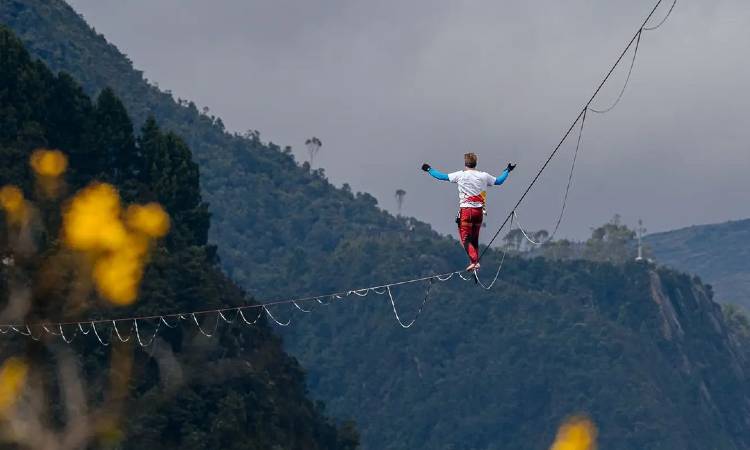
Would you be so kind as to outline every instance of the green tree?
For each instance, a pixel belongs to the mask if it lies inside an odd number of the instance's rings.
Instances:
[[[106,87],[97,98],[93,115],[94,140],[92,144],[96,150],[96,154],[102,161],[102,174],[98,177],[119,187],[124,198],[131,201],[138,196],[137,185],[139,181],[143,181],[143,173],[145,166],[144,159],[136,145],[133,133],[133,125],[122,102],[116,97],[112,89]]]
[[[151,194],[155,199],[162,203],[173,218],[174,228],[168,239],[175,246],[195,245],[200,246],[207,244],[210,220],[207,203],[202,200],[199,181],[199,168],[193,160],[190,150],[183,140],[173,133],[162,133],[154,119],[150,118],[143,126],[139,143],[140,150],[144,157],[146,170],[144,177],[151,189]]]
[[[627,261],[635,257],[635,242],[636,232],[622,223],[619,215],[615,215],[609,222],[597,228],[593,229],[591,237],[586,241],[584,253],[584,257],[594,261],[598,261],[620,263]]]
[[[556,260],[566,260],[573,259],[576,255],[575,244],[569,240],[565,239],[555,240],[547,242],[542,246],[542,253],[545,258]]]
[[[4,409],[1,432],[14,448],[42,448],[40,442],[65,441],[70,448],[213,448],[351,450],[357,447],[357,437],[348,426],[338,426],[322,414],[322,409],[307,397],[304,373],[295,360],[288,356],[262,316],[253,328],[221,328],[212,341],[190,326],[161,329],[155,345],[143,351],[129,347],[138,339],[131,334],[127,345],[109,341],[115,331],[109,324],[99,324],[98,333],[110,346],[100,347],[90,330],[68,346],[58,344],[60,339],[47,333],[38,323],[132,314],[157,315],[170,311],[188,311],[210,307],[248,305],[252,302],[218,267],[214,248],[205,244],[210,220],[202,198],[198,168],[186,143],[173,133],[162,133],[154,120],[147,123],[140,140],[134,140],[131,121],[112,92],[102,92],[95,106],[67,74],[53,75],[43,64],[32,62],[18,39],[0,25],[0,151],[4,158],[0,167],[0,184],[20,185],[34,215],[59,215],[59,203],[39,197],[27,164],[32,150],[40,145],[60,149],[71,156],[67,179],[73,190],[97,180],[111,181],[127,191],[128,201],[163,203],[172,218],[172,229],[166,241],[154,243],[137,303],[132,307],[114,309],[88,290],[87,263],[61,247],[59,221],[30,221],[23,229],[28,246],[20,253],[16,229],[8,226],[5,213],[0,211],[0,305],[6,321],[28,322],[37,340],[4,333],[0,364],[10,355],[23,355],[31,368],[26,394],[41,401],[26,403],[26,395],[18,403],[34,405],[14,418]],[[137,322],[144,339],[162,323],[145,319]],[[120,366],[108,364],[126,354],[132,360],[132,377]],[[202,315],[199,319],[207,329],[221,324],[219,317]],[[109,375],[121,382],[117,391],[107,389]],[[24,426],[7,433],[11,418],[20,420]],[[60,325],[70,337],[86,329]],[[126,336],[130,333],[122,325],[117,329]],[[125,403],[127,415],[116,405]],[[118,358],[108,351],[116,346]],[[0,2],[0,12],[10,6]]]

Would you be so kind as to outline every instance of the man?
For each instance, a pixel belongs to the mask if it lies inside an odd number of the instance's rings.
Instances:
[[[423,164],[422,169],[438,180],[452,182],[458,185],[460,208],[457,220],[460,239],[471,261],[466,271],[474,271],[480,269],[479,258],[479,234],[482,223],[486,196],[485,187],[503,184],[511,171],[515,169],[516,165],[509,163],[501,175],[496,177],[484,172],[476,170],[477,156],[473,153],[465,153],[464,158],[465,166],[464,170],[449,174],[445,174],[433,168],[428,164]]]

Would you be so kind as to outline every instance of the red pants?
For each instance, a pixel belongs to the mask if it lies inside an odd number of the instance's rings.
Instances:
[[[467,253],[472,264],[476,264],[479,259],[479,235],[483,218],[483,208],[460,208],[458,229],[461,242]]]

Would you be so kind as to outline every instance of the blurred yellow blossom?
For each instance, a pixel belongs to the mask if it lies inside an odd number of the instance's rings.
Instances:
[[[155,238],[163,237],[168,232],[170,225],[170,220],[168,215],[158,203],[149,203],[145,205],[132,205],[128,207],[126,214],[126,220],[127,224],[131,229],[139,231],[150,237]]]
[[[4,413],[15,404],[25,384],[28,371],[28,367],[24,360],[16,357],[11,357],[4,362],[0,368],[0,414]]]
[[[574,417],[567,420],[563,423],[558,431],[555,441],[550,450],[596,450],[596,441],[597,431],[595,425],[588,419],[584,417]]]
[[[33,152],[30,159],[31,166],[37,175],[47,177],[58,177],[67,170],[68,161],[66,156],[61,151],[57,150],[38,149]]]

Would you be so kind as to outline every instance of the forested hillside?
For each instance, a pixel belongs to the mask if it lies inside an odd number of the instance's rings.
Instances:
[[[5,195],[0,222],[0,253],[4,258],[0,280],[3,321],[50,322],[132,314],[147,315],[166,310],[247,303],[249,299],[218,269],[214,248],[206,244],[210,218],[200,192],[198,169],[181,137],[162,131],[154,120],[146,121],[137,140],[124,106],[112,92],[104,89],[93,103],[68,74],[53,75],[41,62],[33,62],[19,40],[5,27],[0,28],[0,186],[22,190],[27,220],[15,220]],[[58,427],[68,425],[107,447],[134,448],[352,449],[357,439],[350,428],[341,433],[306,396],[304,376],[296,361],[283,352],[280,342],[263,319],[254,328],[227,330],[219,340],[210,340],[189,329],[163,333],[148,353],[134,350],[133,337],[126,346],[116,346],[103,324],[99,332],[112,346],[111,359],[132,362],[108,368],[109,350],[98,345],[91,334],[74,342],[76,368],[80,366],[87,397],[98,400],[106,414],[76,425],[76,417],[61,418],[64,406],[82,414],[95,405],[78,408],[66,395],[55,401],[55,389],[71,388],[63,370],[45,381],[55,405],[48,413]],[[110,185],[117,188],[125,203],[158,201],[172,219],[171,231],[155,249],[143,280],[142,293],[135,306],[115,308],[82,293],[81,277],[87,264],[60,244],[60,200],[89,184],[93,190]],[[28,362],[33,377],[43,377],[47,367],[69,356],[54,337],[43,345],[29,338],[5,334],[0,348],[5,358],[14,354]],[[35,179],[28,163],[33,150],[39,148],[63,149],[70,163],[64,182],[57,184],[53,195],[45,189],[44,179]],[[34,417],[24,417],[25,429],[12,431],[6,408],[0,421],[4,441],[18,442],[21,448],[54,448],[39,441],[42,433],[32,432]],[[122,377],[126,386],[121,396],[109,397],[105,388],[109,377]],[[31,291],[30,305],[24,315],[11,315],[20,292]],[[114,406],[125,396],[123,418],[115,418]],[[142,320],[141,327],[153,328],[154,324]],[[67,329],[69,337],[79,330]]]
[[[338,240],[346,235],[356,235],[386,228],[395,229],[404,227],[390,216],[374,208],[376,200],[368,194],[353,194],[346,189],[336,189],[324,179],[322,170],[312,172],[297,166],[291,156],[274,144],[264,145],[256,135],[245,137],[225,133],[220,119],[204,115],[190,102],[177,100],[146,82],[126,57],[93,30],[62,0],[6,0],[0,3],[0,21],[14,29],[33,55],[40,58],[54,71],[62,70],[74,75],[89,95],[95,95],[106,87],[111,87],[122,100],[138,128],[149,115],[154,115],[162,127],[180,135],[191,148],[200,167],[203,191],[212,213],[211,241],[217,243],[223,265],[234,280],[261,297],[279,295],[278,272],[295,274],[336,247]],[[274,270],[269,270],[269,261],[273,261]]]
[[[708,225],[696,226],[661,233],[657,233],[647,236],[645,240],[657,261],[683,271],[699,275],[703,280],[712,285],[718,301],[737,304],[750,309],[750,219]]]
[[[388,296],[350,297],[327,306],[316,304],[308,315],[286,305],[271,309],[281,320],[292,319],[292,326],[281,330],[287,346],[309,371],[309,385],[336,416],[357,418],[365,449],[515,449],[548,448],[558,423],[567,415],[585,411],[599,424],[601,449],[750,449],[747,371],[743,340],[728,332],[724,318],[704,286],[689,277],[647,265],[509,258],[494,290],[488,291],[457,278],[433,286],[427,309],[415,326],[405,331],[394,322]],[[312,172],[279,147],[262,143],[256,134],[246,138],[225,133],[219,120],[200,114],[193,105],[177,102],[146,83],[125,58],[60,1],[13,0],[2,4],[0,19],[17,30],[34,54],[58,69],[70,70],[92,94],[110,85],[138,121],[151,111],[164,126],[184,136],[196,154],[215,225],[210,234],[228,274],[251,292],[264,297],[317,294],[451,270],[465,265],[465,256],[454,240],[437,235],[426,225],[413,220],[414,228],[378,209],[374,198],[329,185],[321,171]],[[400,314],[408,320],[416,311],[428,286],[422,284],[393,290]],[[484,261],[484,278],[492,274],[501,257],[490,251]]]

